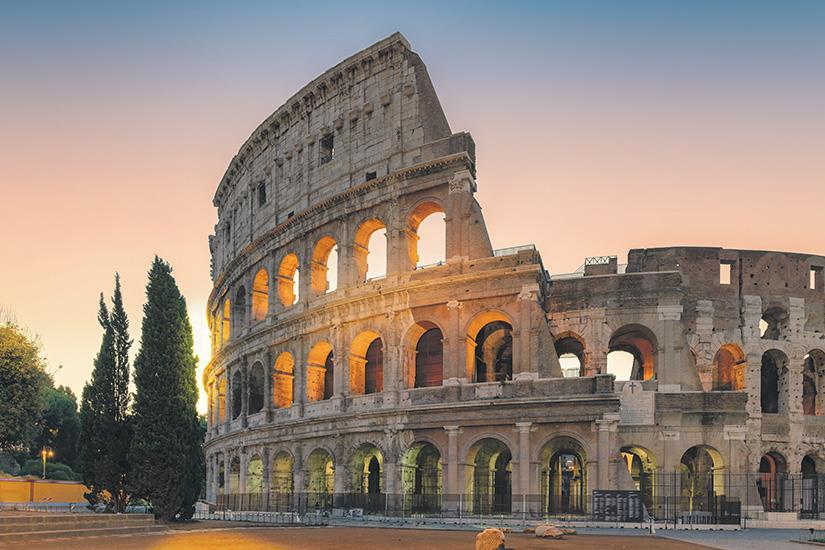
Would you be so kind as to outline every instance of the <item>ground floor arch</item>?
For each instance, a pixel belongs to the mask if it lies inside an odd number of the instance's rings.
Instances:
[[[714,448],[702,445],[689,448],[682,456],[680,462],[680,485],[683,510],[691,512],[697,511],[708,512],[716,509],[716,497],[725,495],[724,478],[724,472],[725,466],[721,454]]]
[[[428,442],[416,442],[410,446],[403,456],[401,464],[402,489],[405,501],[405,509],[421,513],[432,513],[441,511],[442,479],[442,461],[440,452],[434,445]]]
[[[647,449],[633,445],[621,447],[620,454],[624,463],[627,467],[628,474],[633,482],[635,490],[639,491],[641,499],[649,513],[653,513],[655,503],[658,466],[655,456]]]
[[[491,437],[482,439],[472,445],[467,457],[466,476],[465,483],[468,496],[468,511],[477,514],[510,513],[512,504],[512,455],[508,446],[500,440]]]
[[[544,445],[539,456],[542,477],[541,488],[543,506],[542,510],[549,514],[579,514],[585,512],[586,494],[587,489],[586,482],[587,456],[584,448],[580,442],[572,437],[562,436],[553,439]]]
[[[764,511],[781,511],[785,509],[785,493],[784,486],[787,476],[787,464],[785,458],[778,452],[772,451],[763,455],[760,459],[758,470],[757,486]]]
[[[307,479],[306,483],[307,487],[307,497],[308,505],[317,509],[327,509],[332,507],[332,499],[334,491],[334,480],[335,472],[333,456],[325,449],[319,448],[312,451],[307,459]]]
[[[383,471],[383,456],[380,450],[374,444],[366,443],[359,446],[353,454],[351,462],[351,484],[352,492],[356,497],[357,504],[366,511],[375,511],[383,509],[383,494],[384,490]]]

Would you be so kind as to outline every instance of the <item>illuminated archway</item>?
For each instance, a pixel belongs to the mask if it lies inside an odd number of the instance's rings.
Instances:
[[[636,324],[626,325],[615,331],[610,340],[607,361],[607,373],[615,375],[617,380],[653,380],[656,376],[656,364],[657,342],[656,338],[652,331],[646,327]]]
[[[274,403],[277,408],[284,408],[289,407],[293,404],[294,370],[294,357],[288,352],[283,352],[277,358],[275,364],[274,382],[273,386],[274,396]]]
[[[562,373],[565,378],[583,376],[585,373],[585,347],[583,339],[568,332],[567,335],[561,335],[555,342],[555,350],[558,357]]]
[[[270,487],[270,506],[277,511],[283,511],[291,509],[294,485],[293,476],[293,457],[285,451],[279,451],[272,460]]]
[[[369,279],[378,278],[387,274],[387,264],[386,225],[376,217],[365,221],[360,225],[355,234],[353,250],[353,258],[357,272],[359,282],[363,282]]]
[[[338,253],[337,244],[334,238],[328,235],[320,238],[313,249],[311,268],[311,282],[314,295],[321,295],[330,291],[334,291],[337,287],[337,257]],[[330,274],[331,268],[334,268],[334,272]]]
[[[354,454],[351,462],[352,474],[352,487],[356,495],[360,495],[360,501],[361,507],[368,511],[383,510],[383,455],[374,444],[366,443],[358,447]]]
[[[501,312],[492,310],[475,316],[468,326],[466,338],[467,362],[467,371],[470,378],[476,382],[504,382],[512,379],[513,346],[513,326],[508,317]]]
[[[307,484],[308,492],[308,504],[317,509],[328,509],[332,507],[332,500],[334,489],[334,479],[335,473],[333,457],[326,449],[316,449],[312,451],[307,460],[307,464],[308,480]]]
[[[681,470],[681,496],[690,512],[697,511],[708,512],[716,509],[716,497],[725,495],[724,480],[724,463],[720,453],[712,447],[699,445],[689,448],[683,455],[680,462]]]
[[[298,286],[299,276],[299,269],[298,271],[299,262],[298,258],[293,252],[284,257],[280,264],[278,271],[278,293],[281,303],[285,308],[294,305],[299,300],[299,290]]]
[[[553,439],[544,445],[540,453],[540,460],[542,476],[542,492],[545,512],[549,514],[579,514],[585,511],[585,502],[587,474],[586,470],[587,456],[583,445],[573,437],[561,436]]]
[[[310,401],[318,401],[331,398],[333,394],[334,366],[333,353],[331,344],[325,341],[322,341],[315,344],[311,349],[308,356],[307,369],[307,399]]]
[[[405,509],[415,512],[431,513],[441,511],[442,477],[442,462],[440,453],[435,446],[427,442],[417,442],[412,444],[404,454],[401,462],[402,470],[402,486],[405,497]]]
[[[406,239],[410,265],[416,268],[434,264],[442,264],[446,259],[446,228],[444,210],[442,206],[434,201],[428,200],[417,205],[408,218],[408,229],[406,233]],[[422,251],[419,246],[422,236],[427,239],[426,251]]]
[[[383,392],[383,343],[378,333],[374,331],[369,330],[360,333],[353,341],[350,354],[350,392],[357,395]]]
[[[252,305],[252,318],[253,322],[259,322],[265,319],[268,312],[269,304],[269,279],[267,271],[261,267],[256,274],[253,280]]]
[[[745,355],[739,346],[735,344],[723,344],[714,356],[712,371],[712,389],[715,391],[741,391],[746,389],[745,382],[745,375],[747,367]]]
[[[467,491],[471,497],[468,503],[471,512],[476,514],[509,513],[511,509],[512,497],[512,455],[508,446],[499,439],[491,438],[485,438],[476,442],[469,450],[465,466]]]

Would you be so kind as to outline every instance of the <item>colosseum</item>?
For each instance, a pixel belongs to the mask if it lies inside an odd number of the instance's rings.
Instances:
[[[206,443],[207,501],[236,510],[328,510],[332,513],[429,514],[608,515],[639,501],[646,516],[716,522],[739,518],[818,517],[825,500],[825,399],[821,395],[825,371],[825,256],[689,246],[630,250],[623,266],[615,256],[587,258],[577,273],[550,274],[533,244],[494,250],[477,200],[476,147],[470,133],[451,131],[424,63],[401,34],[395,34],[338,63],[292,96],[254,131],[230,163],[213,196],[219,219],[209,240],[214,286],[207,305],[214,354],[202,377],[209,399]],[[419,227],[431,217],[444,228],[443,261],[425,266],[419,259]]]

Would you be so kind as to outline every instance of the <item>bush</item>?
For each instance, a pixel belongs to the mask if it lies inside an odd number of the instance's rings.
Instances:
[[[60,463],[47,463],[46,470],[46,478],[49,479],[67,481],[81,481],[81,476],[74,472],[70,466]],[[30,459],[25,462],[20,471],[20,475],[28,475],[38,477],[42,476],[42,462],[37,459]]]

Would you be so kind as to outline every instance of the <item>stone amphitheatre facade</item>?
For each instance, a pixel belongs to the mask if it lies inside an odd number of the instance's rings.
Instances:
[[[637,490],[651,515],[669,514],[671,508],[717,514],[725,502],[737,502],[744,510],[818,514],[822,502],[817,474],[825,469],[825,397],[821,396],[825,363],[825,257],[788,253],[683,247],[631,250],[623,267],[612,257],[588,258],[578,273],[550,276],[534,246],[494,250],[476,198],[476,151],[470,134],[451,131],[423,62],[397,33],[352,56],[309,83],[256,129],[232,160],[213,197],[219,219],[210,242],[214,287],[207,306],[214,354],[202,378],[210,400],[206,441],[207,500],[240,509],[339,508],[428,513],[588,513],[593,490]],[[430,216],[443,217],[445,260],[436,265],[418,265],[418,226]],[[377,257],[375,235],[386,235],[386,258]],[[385,277],[368,278],[370,268],[386,262]]]

